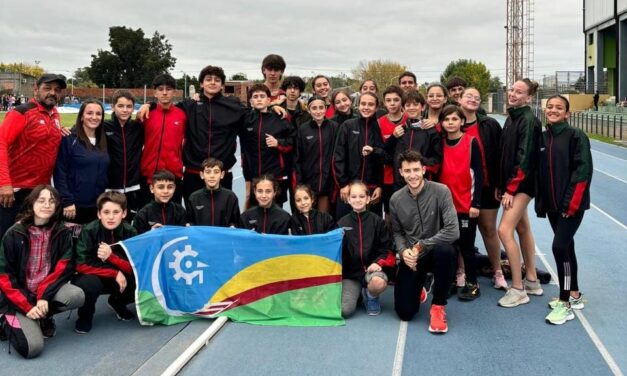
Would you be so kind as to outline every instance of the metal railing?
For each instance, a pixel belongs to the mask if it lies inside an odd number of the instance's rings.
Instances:
[[[570,115],[569,121],[570,125],[581,129],[585,132],[607,137],[613,138],[617,140],[627,140],[627,116],[623,116],[622,114],[613,114],[593,112],[575,112]],[[543,122],[545,121],[543,113],[542,118]]]

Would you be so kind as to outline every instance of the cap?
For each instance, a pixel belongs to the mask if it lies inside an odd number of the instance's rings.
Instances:
[[[44,83],[58,82],[61,88],[63,89],[67,88],[67,85],[65,80],[65,76],[58,74],[47,73],[43,75],[37,80],[37,86],[38,86]]]

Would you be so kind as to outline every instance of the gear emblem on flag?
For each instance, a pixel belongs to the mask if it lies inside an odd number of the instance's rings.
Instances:
[[[169,263],[167,266],[175,272],[173,276],[176,281],[184,279],[186,285],[193,285],[194,279],[198,278],[198,283],[202,285],[204,281],[202,268],[207,268],[209,265],[196,260],[194,268],[194,259],[198,256],[198,252],[194,251],[191,247],[191,245],[185,245],[183,252],[176,250],[171,254],[175,257],[174,261]]]

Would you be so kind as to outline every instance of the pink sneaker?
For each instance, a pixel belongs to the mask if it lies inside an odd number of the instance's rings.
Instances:
[[[465,273],[463,272],[457,272],[456,277],[456,286],[459,288],[464,287],[466,283],[465,277]]]
[[[495,272],[495,273],[492,280],[493,281],[493,285],[495,289],[507,290],[508,289],[508,285],[501,270],[499,270]]]

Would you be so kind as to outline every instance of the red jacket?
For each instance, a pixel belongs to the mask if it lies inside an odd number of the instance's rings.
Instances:
[[[53,172],[61,138],[59,115],[55,108],[48,110],[32,98],[31,101],[10,111],[0,126],[0,187],[10,185],[16,188],[33,188],[40,184],[49,184]]]
[[[150,183],[155,172],[162,169],[165,169],[173,173],[177,178],[181,178],[183,174],[182,149],[187,118],[185,112],[176,106],[172,106],[166,111],[159,103],[156,108],[149,113],[149,118],[144,121],[144,138],[145,136],[144,148],[141,161],[141,174]]]
[[[396,124],[390,120],[386,115],[382,115],[384,116],[379,117],[378,121],[381,133],[381,136],[384,143],[385,144],[387,140],[393,134],[394,130],[398,124]],[[394,169],[393,165],[386,164],[384,167],[384,185],[392,185],[394,182]],[[405,124],[409,116],[404,112],[399,123],[401,125]]]

